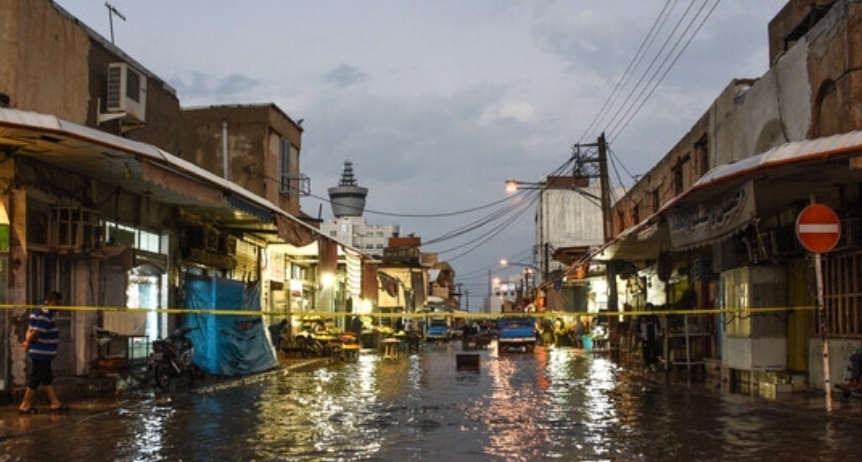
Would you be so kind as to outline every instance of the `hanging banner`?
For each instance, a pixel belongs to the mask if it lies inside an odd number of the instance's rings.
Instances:
[[[756,215],[756,207],[753,181],[748,181],[739,187],[728,192],[703,201],[691,207],[669,212],[668,217],[671,244],[676,249],[683,249],[709,243],[733,232],[748,224]]]

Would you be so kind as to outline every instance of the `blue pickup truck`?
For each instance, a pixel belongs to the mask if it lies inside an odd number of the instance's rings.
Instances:
[[[509,350],[532,351],[536,344],[536,319],[529,317],[517,317],[513,316],[500,318],[497,322],[498,332],[498,352],[508,351]]]
[[[452,336],[452,331],[450,327],[448,319],[444,318],[433,318],[429,320],[427,327],[426,336],[426,340],[450,340]]]

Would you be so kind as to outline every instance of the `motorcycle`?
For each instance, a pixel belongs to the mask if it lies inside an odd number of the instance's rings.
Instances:
[[[306,358],[311,357],[319,357],[324,356],[324,345],[313,331],[313,327],[304,329],[295,336],[295,340],[302,357]]]
[[[185,377],[187,385],[191,386],[197,376],[201,375],[201,371],[193,362],[194,347],[192,341],[188,337],[188,333],[197,328],[181,327],[174,330],[167,338],[155,340],[152,345],[153,352],[151,356],[155,384],[162,389],[168,388],[173,380]]]

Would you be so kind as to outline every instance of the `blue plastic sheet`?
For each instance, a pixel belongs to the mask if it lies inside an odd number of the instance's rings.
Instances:
[[[257,373],[272,369],[278,365],[276,354],[267,334],[261,314],[233,315],[202,313],[186,315],[185,325],[194,329],[189,335],[195,347],[194,362],[208,374],[226,376],[239,376]],[[188,278],[185,284],[185,307],[189,309],[202,310],[260,311],[260,284],[248,284],[238,281],[221,278]]]

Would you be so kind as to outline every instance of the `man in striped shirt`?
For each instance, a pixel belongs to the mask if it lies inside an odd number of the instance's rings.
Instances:
[[[42,306],[34,309],[30,315],[28,328],[22,347],[28,354],[31,361],[31,367],[24,396],[19,408],[19,413],[36,413],[37,409],[31,405],[38,387],[42,385],[50,402],[50,411],[63,411],[68,410],[68,406],[59,400],[53,386],[52,360],[56,357],[59,340],[59,334],[56,324],[53,319],[54,313],[49,307],[59,305],[62,298],[59,292],[52,291],[46,297]]]

